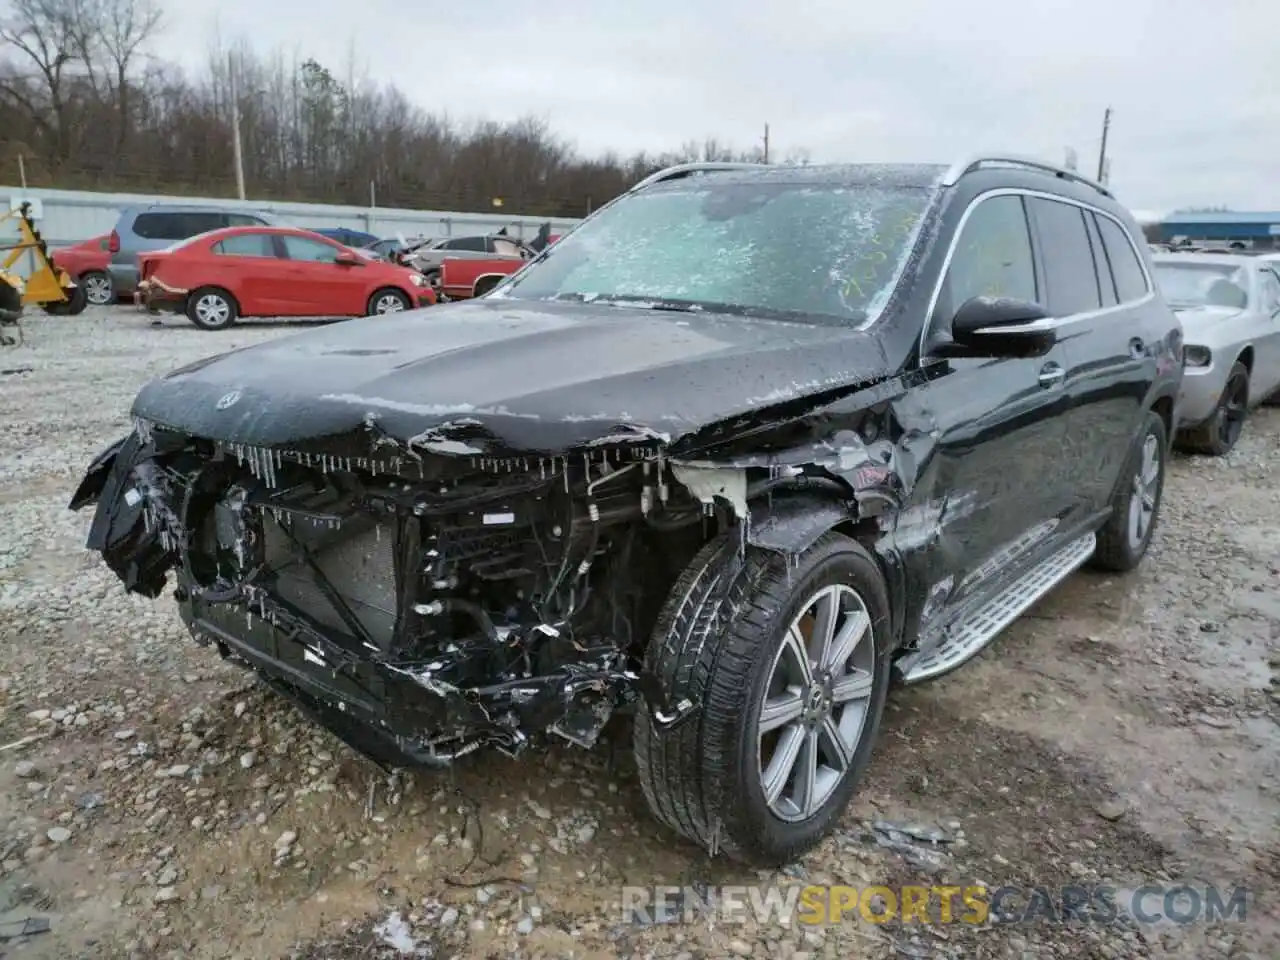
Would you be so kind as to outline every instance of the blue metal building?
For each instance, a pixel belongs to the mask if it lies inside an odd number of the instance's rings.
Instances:
[[[1168,214],[1160,223],[1160,239],[1169,242],[1186,239],[1194,243],[1208,241],[1230,246],[1236,245],[1257,249],[1280,249],[1280,212],[1225,212],[1189,212]]]

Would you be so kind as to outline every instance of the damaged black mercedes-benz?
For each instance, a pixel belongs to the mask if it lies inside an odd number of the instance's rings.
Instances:
[[[1152,534],[1179,375],[1177,322],[1150,287],[1149,262],[1129,216],[1100,186],[1030,163],[988,158],[954,166],[790,168],[700,165],[664,170],[597,212],[489,295],[464,304],[328,326],[194,363],[147,385],[134,401],[134,429],[92,464],[71,505],[98,504],[88,539],[130,590],[155,598],[170,585],[196,640],[251,668],[349,743],[384,764],[442,765],[487,746],[512,754],[550,735],[591,747],[615,709],[634,703],[638,777],[656,817],[690,840],[752,863],[784,863],[815,844],[835,825],[870,755],[891,675],[923,680],[962,664],[1038,597],[1091,557],[1114,570],[1137,564]],[[1045,198],[1075,217],[1082,243],[1118,245],[1087,263],[1092,292],[1065,284]],[[1105,335],[1075,317],[1070,347],[1055,332],[1069,300],[1105,314]],[[1119,296],[1119,256],[1145,286],[1139,298]]]

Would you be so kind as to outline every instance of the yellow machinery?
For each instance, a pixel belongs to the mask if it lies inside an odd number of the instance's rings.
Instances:
[[[0,269],[0,346],[16,345],[22,343],[22,329],[20,320],[23,310],[23,295],[25,291],[25,284],[19,277]],[[13,328],[16,332],[16,336],[9,333],[8,328]]]
[[[0,225],[6,221],[15,221],[18,229],[18,243],[0,242],[0,253],[7,254],[0,264],[0,285],[12,288],[16,275],[13,268],[25,254],[30,253],[35,265],[25,280],[17,280],[21,306],[38,305],[48,313],[73,315],[82,312],[86,304],[85,293],[66,272],[55,264],[46,244],[30,217],[30,205],[24,202],[19,208],[0,216]],[[8,299],[8,292],[0,289],[0,298]]]

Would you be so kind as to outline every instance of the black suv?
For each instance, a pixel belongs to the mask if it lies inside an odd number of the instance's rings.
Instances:
[[[755,864],[790,862],[833,828],[869,758],[891,680],[920,681],[956,668],[1085,561],[1119,572],[1141,561],[1156,522],[1182,370],[1180,324],[1153,287],[1147,247],[1131,215],[1101,185],[1034,161],[988,156],[953,165],[786,167],[687,165],[660,172],[601,209],[485,298],[421,312],[347,322],[196,362],[145,386],[132,407],[136,428],[93,463],[70,506],[99,503],[88,540],[133,592],[157,597],[175,571],[174,595],[196,639],[255,671],[357,749],[385,765],[445,765],[483,746],[513,754],[551,733],[589,748],[617,707],[635,705],[634,747],[641,785],[657,818],[693,842]]]

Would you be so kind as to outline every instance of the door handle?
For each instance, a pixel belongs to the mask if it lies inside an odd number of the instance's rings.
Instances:
[[[1056,363],[1048,363],[1043,366],[1039,372],[1038,381],[1042,388],[1050,388],[1060,383],[1064,380],[1066,371],[1062,366]]]

